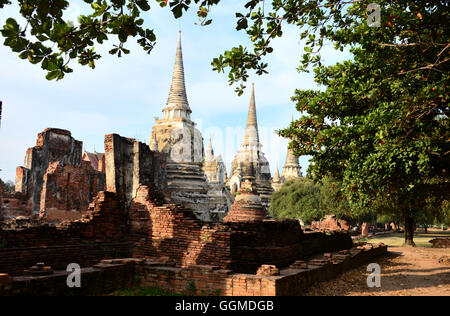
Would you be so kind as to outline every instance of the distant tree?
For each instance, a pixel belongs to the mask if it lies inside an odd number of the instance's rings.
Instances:
[[[438,218],[438,222],[443,224],[447,226],[448,227],[450,227],[450,203],[448,200],[444,202],[442,208],[441,218]]]
[[[271,201],[270,210],[271,214],[276,218],[291,218],[300,219],[307,224],[314,220],[319,220],[330,214],[334,214],[339,218],[350,220],[354,220],[350,207],[345,197],[341,193],[339,183],[331,179],[324,179],[321,183],[317,183],[308,178],[301,178],[284,183],[280,190],[274,193]]]
[[[9,180],[5,182],[1,179],[0,180],[0,187],[2,187],[5,192],[13,193],[15,190],[15,183],[10,180]]]
[[[293,218],[302,220],[304,222],[310,222],[313,220],[319,219],[324,215],[324,211],[320,209],[320,187],[315,184],[312,180],[305,178],[290,181],[284,184],[278,191],[273,194],[270,209],[271,215],[276,218]]]

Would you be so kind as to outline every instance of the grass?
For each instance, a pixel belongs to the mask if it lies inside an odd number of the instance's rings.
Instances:
[[[422,231],[415,232],[414,241],[417,247],[431,247],[431,243],[429,241],[436,238],[450,238],[450,231],[430,231],[426,234]],[[393,233],[389,234],[380,236],[376,236],[362,239],[362,241],[373,243],[377,243],[381,242],[389,246],[394,247],[401,247],[404,243],[404,233]]]

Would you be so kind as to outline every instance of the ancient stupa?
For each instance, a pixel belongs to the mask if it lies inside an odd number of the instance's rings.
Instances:
[[[283,168],[282,175],[282,179],[283,177],[285,181],[289,181],[298,178],[302,177],[301,166],[300,166],[298,157],[295,156],[294,151],[293,149],[288,149],[287,155],[286,162]]]
[[[231,174],[230,172],[231,177],[228,182],[232,194],[239,191],[245,179],[250,177],[255,185],[257,193],[260,197],[263,205],[266,209],[269,205],[273,189],[271,185],[271,176],[269,164],[262,150],[262,145],[260,142],[258,128],[256,108],[255,94],[254,83],[252,89],[247,124],[244,141],[241,146],[240,150],[236,154],[232,163]]]
[[[275,174],[272,180],[272,186],[274,190],[274,191],[278,191],[281,188],[285,181],[284,178],[283,178],[280,176],[278,164],[277,165],[276,169]]]
[[[203,138],[201,132],[196,128],[196,124],[191,119],[191,109],[187,98],[180,31],[179,35],[171,87],[166,105],[163,109],[163,118],[156,120],[156,124],[152,129],[149,143],[151,150],[165,153],[168,157],[168,162],[166,167],[167,175],[168,189],[171,193],[172,201],[192,208],[198,218],[205,221],[214,220],[218,212],[225,214],[231,204],[227,204],[225,199],[218,199],[216,194],[207,194],[212,189],[202,168],[204,156]]]
[[[251,177],[245,179],[241,186],[240,190],[238,191],[233,205],[223,221],[226,222],[252,222],[265,220],[271,218],[265,206],[263,206],[262,201],[260,197],[257,192],[256,186],[253,182]]]

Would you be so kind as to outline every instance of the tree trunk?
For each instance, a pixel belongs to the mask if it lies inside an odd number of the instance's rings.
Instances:
[[[367,222],[363,222],[361,230],[361,233],[362,237],[368,237],[369,233],[369,226]]]
[[[425,234],[429,233],[428,232],[428,226],[425,224],[424,226]]]
[[[407,214],[406,214],[404,218],[405,222],[405,227],[404,231],[405,237],[405,241],[404,246],[410,246],[414,247],[416,246],[413,240],[415,228],[415,222],[411,215]]]

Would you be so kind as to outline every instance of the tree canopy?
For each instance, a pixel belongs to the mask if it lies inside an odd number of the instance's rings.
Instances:
[[[290,218],[299,219],[306,223],[310,223],[314,220],[320,220],[329,214],[333,214],[342,219],[353,221],[356,219],[352,213],[350,206],[346,198],[341,193],[340,182],[327,178],[319,183],[309,178],[300,178],[286,183],[278,191],[273,194],[270,207],[270,212],[273,217],[278,218]]]
[[[143,13],[150,10],[150,1],[144,0],[114,0],[110,1],[98,0],[84,0],[91,8],[90,14],[80,16],[76,25],[71,21],[63,20],[63,14],[69,7],[69,1],[63,0],[19,0],[20,14],[26,21],[26,25],[21,25],[13,18],[8,18],[0,33],[5,38],[4,45],[9,47],[23,59],[27,59],[33,64],[40,64],[42,68],[47,71],[47,80],[59,80],[74,70],[70,66],[71,60],[77,60],[80,64],[95,68],[95,63],[102,56],[94,50],[95,45],[101,45],[109,39],[115,39],[116,42],[108,53],[121,57],[123,53],[128,55],[131,51],[125,47],[129,38],[136,38],[143,50],[150,53],[156,42],[156,36],[153,30],[143,27],[144,21]],[[192,1],[188,0],[169,1],[165,0],[154,0],[161,6],[169,6],[175,18],[181,17],[184,11],[188,9]],[[198,14],[203,25],[209,24],[212,20],[205,20],[208,5],[217,4],[220,0],[192,0],[199,7]],[[0,10],[12,2],[8,0],[0,0]]]

